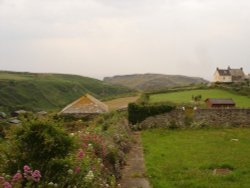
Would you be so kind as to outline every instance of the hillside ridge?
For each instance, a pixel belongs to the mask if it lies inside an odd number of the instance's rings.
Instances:
[[[103,80],[108,83],[121,85],[134,89],[145,91],[159,90],[164,89],[169,87],[184,86],[192,84],[203,83],[207,83],[208,81],[202,78],[198,77],[193,77],[181,75],[169,75],[161,74],[147,73],[145,74],[140,74],[122,75],[118,75],[111,77],[105,77]]]

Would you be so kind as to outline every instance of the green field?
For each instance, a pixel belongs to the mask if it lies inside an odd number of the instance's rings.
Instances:
[[[156,94],[150,95],[150,102],[165,102],[167,101],[177,103],[188,103],[192,102],[192,94],[193,96],[198,95],[202,95],[202,103],[207,98],[232,98],[235,102],[237,107],[250,107],[250,98],[246,96],[243,96],[232,93],[228,91],[217,89],[206,89],[202,90],[195,90],[181,91],[168,93]]]
[[[250,186],[250,129],[218,129],[196,130],[184,130],[174,131],[157,129],[144,131],[142,134],[147,172],[150,181],[154,188],[215,188],[246,188]],[[214,175],[212,171],[216,168],[228,168],[233,171],[226,175]],[[230,139],[239,139],[239,141],[233,141]]]

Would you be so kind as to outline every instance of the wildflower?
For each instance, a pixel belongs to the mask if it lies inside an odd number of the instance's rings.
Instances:
[[[26,173],[31,171],[31,168],[27,165],[26,164],[23,168],[24,172]]]
[[[35,170],[32,174],[33,179],[35,182],[39,182],[41,177],[41,174],[39,170]]]
[[[69,169],[68,172],[68,174],[72,175],[73,174],[73,170],[71,169]]]
[[[12,177],[9,175],[5,175],[5,179],[10,179]]]
[[[92,144],[90,142],[88,145],[88,149],[89,151],[93,151],[93,149],[94,149]]]
[[[5,180],[5,178],[1,176],[0,177],[0,183],[3,183]]]
[[[85,177],[85,180],[88,182],[92,182],[92,181],[94,178],[93,170],[92,172],[91,169]]]
[[[83,150],[79,150],[78,154],[78,158],[79,160],[83,158],[85,154],[84,154]]]
[[[80,173],[81,169],[79,166],[77,166],[74,171],[76,172],[74,173]]]
[[[12,181],[15,182],[16,182],[22,179],[22,174],[19,172],[18,172],[13,176]]]
[[[9,182],[5,182],[3,185],[3,188],[12,188],[12,186]]]
[[[53,182],[49,182],[48,185],[49,186],[54,186],[54,183]]]

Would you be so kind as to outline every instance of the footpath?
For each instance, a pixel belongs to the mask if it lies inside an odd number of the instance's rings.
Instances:
[[[134,142],[131,150],[128,155],[127,163],[122,171],[122,178],[120,182],[121,188],[151,188],[151,187],[148,180],[146,176],[146,172],[144,160],[143,149],[141,140],[141,136],[140,132],[134,132],[133,135]]]

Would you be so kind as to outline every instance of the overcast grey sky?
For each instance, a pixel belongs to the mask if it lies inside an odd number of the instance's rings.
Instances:
[[[226,68],[229,64],[232,67],[243,67],[246,73],[250,73],[250,0],[245,0],[0,0],[0,69],[4,70],[44,72],[73,73],[98,78],[120,74],[149,73],[180,74],[184,75],[199,76],[210,79],[216,67]]]

